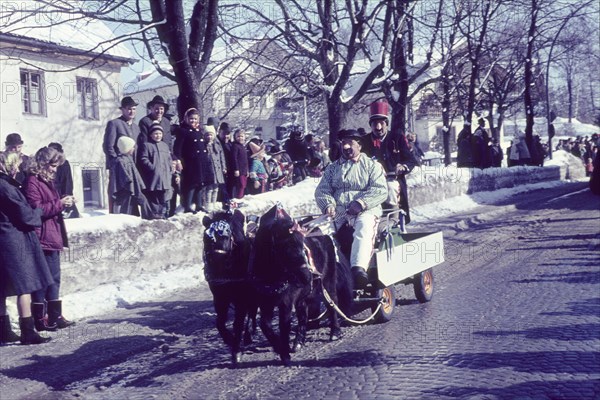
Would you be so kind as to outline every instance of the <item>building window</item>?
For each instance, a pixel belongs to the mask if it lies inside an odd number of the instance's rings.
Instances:
[[[83,198],[84,207],[88,208],[99,208],[103,205],[102,196],[102,191],[101,189],[102,185],[101,172],[99,168],[91,168],[89,169],[82,169],[83,192],[84,200]]]
[[[79,113],[79,118],[87,120],[99,120],[98,97],[97,84],[95,79],[83,78],[77,77],[77,94]]]
[[[24,114],[41,115],[45,115],[45,111],[44,82],[44,77],[42,72],[38,71],[25,70],[21,69],[20,74],[22,96],[23,110]]]
[[[227,91],[225,95],[225,107],[229,109],[233,108],[236,104],[238,99],[237,100],[236,92],[234,91]]]

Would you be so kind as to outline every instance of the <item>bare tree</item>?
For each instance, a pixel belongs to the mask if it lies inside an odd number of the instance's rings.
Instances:
[[[218,15],[218,0],[197,0],[192,2],[183,0],[149,0],[145,1],[113,0],[80,2],[61,0],[16,1],[17,8],[3,6],[1,10],[2,33],[18,33],[30,29],[36,29],[78,21],[100,20],[108,24],[115,33],[114,37],[90,46],[86,51],[91,58],[70,69],[75,69],[93,62],[99,57],[124,42],[140,42],[144,44],[148,56],[160,73],[176,82],[179,90],[178,109],[182,112],[191,107],[201,107],[200,81],[206,71],[217,35]],[[166,59],[172,67],[172,72],[162,68],[160,61]],[[38,23],[44,15],[43,24]],[[19,29],[13,28],[18,25]]]
[[[386,61],[384,47],[388,40],[389,33],[384,27],[388,26],[391,14],[386,1],[370,2],[366,0],[341,2],[333,0],[327,0],[306,4],[294,1],[275,0],[270,10],[266,11],[255,4],[240,4],[248,14],[244,24],[229,27],[226,33],[240,41],[253,40],[258,36],[275,41],[288,51],[289,57],[293,58],[301,65],[289,70],[284,68],[271,72],[280,74],[301,95],[311,98],[322,97],[327,110],[330,139],[335,140],[345,115],[367,91],[383,70]],[[357,72],[357,61],[368,62],[368,69]],[[377,43],[375,50],[368,46]]]

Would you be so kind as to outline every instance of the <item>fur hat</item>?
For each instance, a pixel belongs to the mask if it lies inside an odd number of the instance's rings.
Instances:
[[[250,157],[255,158],[262,156],[265,154],[265,144],[259,145],[253,142],[249,142],[248,145],[249,150],[250,148],[251,153]]]
[[[371,122],[375,119],[384,119],[388,121],[389,108],[389,104],[384,100],[379,100],[374,102],[370,106],[370,115],[369,122]]]
[[[127,136],[121,136],[117,141],[117,147],[119,150],[120,154],[125,154],[132,150],[135,146],[136,142],[131,138]]]

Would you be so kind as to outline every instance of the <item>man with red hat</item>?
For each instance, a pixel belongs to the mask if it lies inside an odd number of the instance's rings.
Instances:
[[[365,138],[364,143],[363,152],[372,158],[380,162],[383,166],[387,176],[388,184],[388,200],[384,204],[384,208],[399,208],[403,210],[405,214],[405,222],[409,224],[410,220],[407,187],[405,175],[411,172],[413,168],[419,164],[410,151],[407,140],[404,134],[400,132],[393,134],[389,132],[389,104],[385,101],[380,100],[372,103],[370,107],[370,115],[369,122],[371,129],[371,133]]]

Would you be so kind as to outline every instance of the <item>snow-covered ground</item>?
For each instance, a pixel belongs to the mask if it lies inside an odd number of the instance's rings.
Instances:
[[[63,255],[63,275],[76,276],[80,281],[71,282],[71,286],[85,286],[86,290],[74,291],[63,296],[65,315],[69,318],[80,319],[108,312],[116,307],[138,302],[153,300],[175,290],[201,284],[204,279],[200,257],[201,249],[196,243],[200,240],[199,223],[204,214],[178,214],[167,221],[143,221],[137,217],[122,215],[108,215],[103,211],[97,211],[82,218],[67,220],[67,229],[70,234],[85,237],[99,249],[113,248],[114,241],[126,243],[130,235],[144,235],[153,255],[150,261],[145,256],[144,263],[126,264],[130,262],[136,262],[134,253],[125,248],[120,254],[122,259],[118,262],[98,263],[96,258],[101,256],[92,248],[87,248],[85,255],[71,249]],[[453,197],[439,202],[424,204],[410,204],[413,223],[422,226],[435,219],[460,214],[486,204],[493,204],[505,200],[518,193],[561,185],[565,182],[557,180],[486,192],[481,192]],[[240,209],[247,215],[260,215],[279,201],[293,217],[319,213],[314,202],[314,191],[320,179],[310,178],[294,186],[254,196],[247,196],[241,200]],[[546,162],[547,166],[564,164],[568,156],[565,152],[557,152],[553,160]],[[66,268],[86,268],[84,279],[75,271],[65,272]],[[169,240],[156,240],[174,233],[182,236]],[[13,302],[9,301],[12,315],[16,315]],[[68,262],[69,257],[80,257],[75,263]],[[419,175],[419,171],[413,171],[413,175]],[[118,279],[106,279],[108,275]],[[187,225],[194,228],[186,230]],[[176,241],[179,247],[173,247]],[[115,283],[106,284],[107,280]]]

